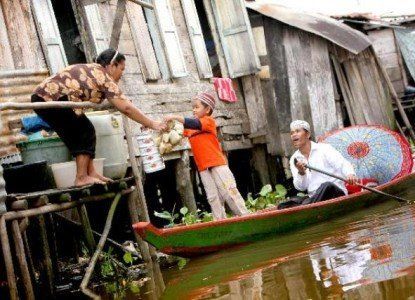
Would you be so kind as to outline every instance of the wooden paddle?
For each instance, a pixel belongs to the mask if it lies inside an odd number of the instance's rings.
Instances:
[[[355,185],[360,187],[364,189],[384,196],[393,198],[401,202],[412,202],[408,200],[394,195],[392,195],[376,189],[374,188],[368,187],[364,185],[357,183]],[[348,182],[348,180],[339,176],[330,173],[325,171],[311,166],[307,164],[304,166],[309,169],[326,175],[340,180],[346,182]]]

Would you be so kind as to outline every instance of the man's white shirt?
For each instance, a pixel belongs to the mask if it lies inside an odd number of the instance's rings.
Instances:
[[[333,174],[343,177],[356,173],[351,163],[346,160],[338,151],[328,144],[311,142],[311,151],[308,160],[303,156],[299,150],[294,153],[290,159],[290,167],[293,177],[294,185],[297,190],[303,191],[307,190],[310,197],[314,195],[317,189],[325,182],[331,182],[338,186],[347,196],[347,190],[343,181],[334,178],[315,171],[306,170],[305,175],[300,175],[294,163],[295,157],[299,161],[306,161],[309,165]]]

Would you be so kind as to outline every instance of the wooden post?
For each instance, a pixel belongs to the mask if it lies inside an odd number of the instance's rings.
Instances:
[[[35,297],[32,284],[25,253],[22,237],[19,226],[18,220],[12,220],[12,230],[15,247],[16,254],[18,261],[19,265],[26,297],[26,299],[35,299]]]
[[[117,50],[118,48],[121,32],[122,27],[125,13],[127,0],[118,0],[116,12],[114,18],[112,30],[110,41],[110,48]]]
[[[96,248],[96,244],[94,239],[93,234],[88,215],[87,210],[85,205],[82,205],[77,207],[77,209],[82,227],[89,252],[91,254],[93,253],[95,248]]]
[[[181,158],[177,160],[175,167],[176,177],[176,185],[184,206],[185,206],[192,212],[196,212],[197,208],[193,191],[193,187],[190,174],[190,166],[189,151],[185,149],[182,153]]]
[[[262,185],[263,186],[271,183],[268,167],[267,159],[267,155],[265,147],[262,145],[255,145],[253,149],[252,150],[252,155],[253,165],[255,170],[258,174],[260,181]]]
[[[48,242],[44,216],[40,215],[34,218],[35,222],[33,222],[36,226],[35,230],[37,234],[37,241],[39,244],[39,250],[38,257],[40,264],[40,276],[42,287],[41,291],[44,298],[54,298],[54,277],[52,264],[49,245]]]
[[[9,241],[5,219],[4,217],[0,217],[0,235],[3,254],[6,269],[8,285],[9,289],[10,297],[11,300],[17,300],[19,299],[14,270]]]
[[[127,142],[130,161],[136,185],[136,190],[129,195],[128,204],[130,213],[130,217],[133,223],[141,221],[149,221],[149,216],[144,191],[141,172],[135,154],[133,143],[132,131],[130,125],[129,119],[125,116],[123,116],[123,124]],[[148,264],[155,267],[150,269],[149,277],[151,278],[150,283],[151,286],[155,286],[155,280],[157,279],[159,287],[164,291],[164,282],[162,276],[158,276],[161,272],[158,263],[153,264],[153,260],[156,261],[156,251],[153,246],[148,246],[141,238],[138,234],[134,233],[144,261]],[[156,272],[153,272],[154,268]]]

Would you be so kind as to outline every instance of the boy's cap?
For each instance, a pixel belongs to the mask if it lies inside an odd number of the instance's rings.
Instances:
[[[212,111],[215,107],[215,97],[208,93],[204,92],[196,95],[194,99],[195,99],[199,100],[207,105],[212,108]]]

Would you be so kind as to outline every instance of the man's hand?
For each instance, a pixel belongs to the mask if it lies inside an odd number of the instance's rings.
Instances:
[[[347,178],[347,183],[351,185],[356,185],[354,184],[358,183],[358,179],[356,175],[354,174],[349,174],[348,176],[347,174],[346,180]]]
[[[305,175],[306,171],[306,162],[302,161],[300,161],[296,159],[295,161],[295,165],[298,170],[300,175]]]

